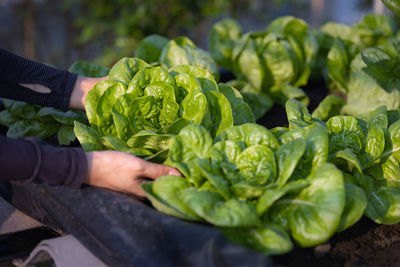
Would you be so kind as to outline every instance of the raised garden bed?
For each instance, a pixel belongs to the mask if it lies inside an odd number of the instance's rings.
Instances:
[[[400,256],[397,252],[400,248],[400,225],[379,225],[365,218],[349,229],[332,237],[328,242],[315,247],[306,249],[295,247],[290,253],[280,256],[268,257],[233,244],[226,240],[219,231],[210,226],[186,222],[153,210],[146,201],[142,202],[130,197],[98,188],[85,188],[79,191],[70,189],[40,185],[28,185],[23,187],[14,185],[12,203],[19,209],[57,231],[72,234],[93,253],[109,266],[127,266],[134,264],[141,266],[211,266],[215,264],[222,266],[399,266]]]
[[[344,232],[335,235],[326,243],[307,249],[296,247],[289,253],[281,256],[273,256],[269,258],[264,255],[230,243],[218,230],[208,225],[187,222],[155,211],[147,200],[134,198],[98,188],[88,187],[78,191],[64,188],[41,185],[29,185],[25,186],[13,186],[13,195],[12,202],[15,206],[46,225],[60,232],[72,234],[93,253],[108,265],[128,266],[132,264],[140,266],[211,266],[215,264],[222,266],[375,266],[399,266],[400,256],[396,251],[400,248],[400,225],[379,225],[365,218]],[[284,109],[276,104],[267,115],[257,122],[269,128],[287,124]],[[311,98],[311,110],[328,92],[321,83],[316,82],[309,85],[305,90]]]
[[[330,42],[327,64],[329,85],[322,81],[308,81],[314,60],[307,51],[301,52],[287,30],[264,38],[268,32],[246,35],[237,58],[244,77],[248,80],[229,81],[242,93],[243,99],[232,86],[218,85],[212,75],[196,65],[168,66],[168,70],[147,63],[137,58],[123,58],[109,71],[109,80],[97,85],[88,95],[86,105],[88,121],[72,122],[71,117],[80,118],[79,114],[70,114],[68,121],[56,111],[40,110],[37,114],[52,116],[66,133],[75,133],[86,151],[109,149],[127,152],[158,163],[167,162],[180,170],[185,177],[166,177],[142,185],[146,195],[158,210],[184,219],[211,223],[195,223],[177,219],[155,211],[147,200],[139,200],[97,188],[85,188],[78,191],[41,185],[15,186],[12,201],[16,206],[52,228],[72,234],[108,265],[171,266],[258,266],[277,265],[344,266],[375,265],[396,266],[399,262],[393,254],[400,242],[398,225],[378,225],[365,218],[353,225],[363,214],[377,221],[389,224],[398,222],[397,205],[399,199],[392,197],[387,205],[381,203],[400,192],[394,184],[398,179],[397,145],[400,114],[396,100],[393,106],[374,102],[378,95],[388,99],[386,78],[391,68],[375,69],[383,64],[394,65],[393,48],[400,52],[398,43],[393,42],[388,53],[379,48],[371,48],[356,56],[358,49],[346,51],[347,43],[321,32]],[[347,92],[347,103],[338,97],[328,97],[329,111],[319,117],[309,114],[305,105],[310,100],[309,111],[313,110],[328,93],[327,85],[335,92]],[[291,68],[277,66],[267,53],[260,58],[258,51],[270,46],[279,50],[298,73],[293,73],[293,77],[284,77]],[[291,17],[284,17],[269,26],[270,31],[279,31],[288,21],[307,28],[303,37],[299,38],[300,43],[317,44],[304,23]],[[188,38],[181,38],[171,42],[189,53],[201,53]],[[290,252],[282,256],[267,256],[230,243],[213,225],[219,227],[233,240],[269,255]],[[326,26],[341,29],[356,30],[360,27],[370,27],[369,20],[391,22],[386,18],[371,16],[351,29],[342,25]],[[270,132],[263,127],[249,123],[256,117],[258,123],[270,129],[276,126],[287,126],[286,112],[281,105],[286,104],[291,129],[278,128]],[[372,108],[373,112],[356,117],[335,116],[341,114],[357,114]],[[299,53],[296,58],[285,50],[290,46]],[[257,52],[249,63],[246,56],[249,51]],[[292,240],[308,248],[292,247]],[[227,152],[221,147],[229,143],[233,147]],[[166,142],[145,142],[155,137]],[[273,102],[277,102],[265,116],[261,117]],[[167,66],[169,61],[162,57],[159,61]],[[348,226],[352,226],[344,232],[332,235]],[[271,72],[274,79],[262,76]],[[135,66],[140,70],[132,70],[129,65]],[[336,58],[355,58],[351,61]]]

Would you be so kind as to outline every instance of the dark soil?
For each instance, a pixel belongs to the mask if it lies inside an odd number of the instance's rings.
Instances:
[[[270,129],[279,126],[283,127],[287,127],[288,125],[285,108],[279,104],[275,104],[267,113],[267,114],[258,120],[257,123],[262,125]],[[327,96],[328,92],[325,83],[322,79],[317,81],[311,81],[306,87],[302,88],[309,97],[310,101],[308,108],[311,114],[315,110],[321,101]]]
[[[362,218],[359,222],[343,232],[335,235],[325,243],[315,247],[306,249],[297,247],[287,254],[282,256],[276,256],[272,257],[275,263],[285,266],[322,266],[326,267],[331,266],[400,266],[400,224],[392,225],[379,225],[366,218]]]

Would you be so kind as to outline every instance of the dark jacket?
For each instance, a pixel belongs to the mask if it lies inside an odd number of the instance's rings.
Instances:
[[[81,148],[55,147],[48,144],[36,138],[12,139],[0,135],[0,180],[15,183],[22,184],[30,182],[44,182],[50,184],[67,186],[76,188],[80,187],[86,174],[87,168],[87,162],[84,152]],[[32,61],[18,56],[0,48],[0,97],[46,106],[54,107],[64,110],[68,108],[71,93],[77,79],[77,75],[72,73],[54,68],[41,63]],[[31,90],[20,85],[21,83],[28,84],[41,84],[46,86],[51,89],[51,93],[38,93]]]

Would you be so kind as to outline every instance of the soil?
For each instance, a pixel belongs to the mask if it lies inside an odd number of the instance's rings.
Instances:
[[[257,123],[264,126],[269,129],[279,126],[283,127],[287,127],[288,125],[285,108],[279,104],[275,104],[267,113],[267,114],[258,120]],[[319,103],[327,96],[328,92],[326,88],[325,82],[322,80],[317,80],[315,81],[311,81],[306,87],[302,88],[309,97],[310,101],[308,108],[311,113],[316,109]]]
[[[362,218],[359,222],[343,232],[335,235],[325,243],[315,247],[306,249],[297,247],[287,254],[280,256],[276,256],[272,257],[274,262],[283,266],[322,266],[326,267],[331,266],[400,266],[400,237],[400,224],[390,225],[379,225],[366,218]]]

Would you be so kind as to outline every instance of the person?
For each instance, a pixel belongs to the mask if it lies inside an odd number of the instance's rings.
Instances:
[[[52,146],[37,138],[31,138],[11,139],[0,135],[0,166],[1,180],[17,184],[24,184],[32,182],[43,183],[79,188],[83,183],[95,186],[106,188],[124,193],[145,196],[140,186],[144,179],[142,178],[155,179],[164,175],[181,175],[179,171],[171,167],[149,162],[127,153],[115,151],[102,151],[84,152],[82,148],[62,147]],[[0,47],[0,97],[66,110],[70,108],[84,110],[84,102],[88,91],[92,89],[95,84],[108,77],[96,78],[84,77],[18,56]]]

